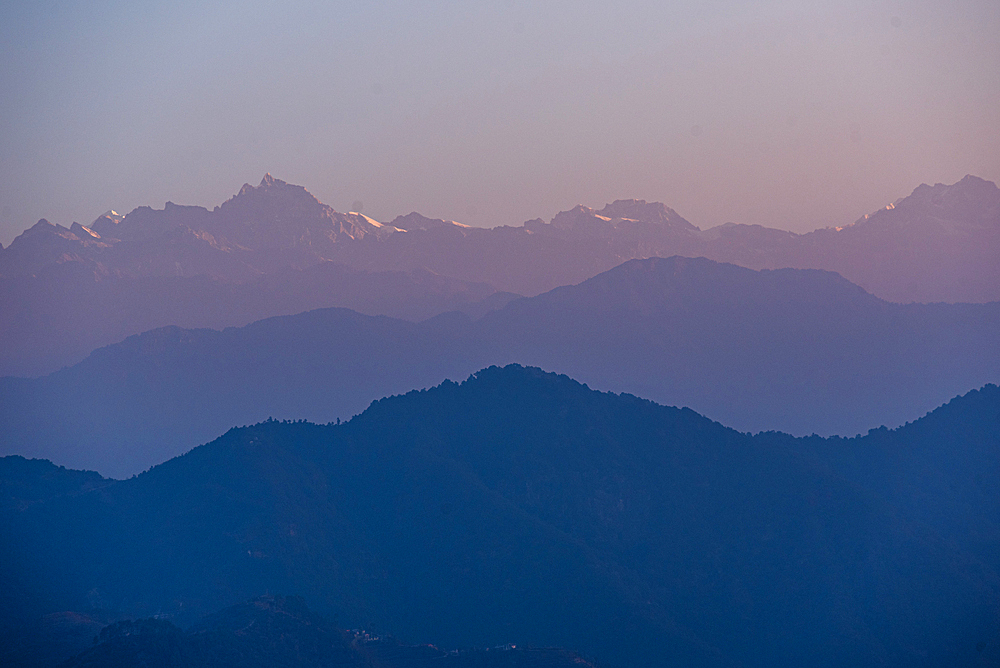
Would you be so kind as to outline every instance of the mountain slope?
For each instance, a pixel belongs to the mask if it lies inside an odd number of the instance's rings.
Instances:
[[[109,476],[129,476],[236,426],[272,417],[325,422],[352,417],[379,397],[466,376],[485,365],[519,362],[567,373],[599,389],[630,392],[669,405],[687,406],[745,432],[778,429],[796,434],[853,435],[881,425],[896,426],[920,416],[951,397],[1000,378],[1000,305],[897,305],[878,300],[833,273],[804,270],[754,271],[701,259],[635,260],[577,285],[511,303],[474,321],[454,312],[416,324],[334,308],[272,319],[222,331],[169,328],[154,330],[97,351],[81,363],[41,379],[0,378],[0,453],[50,458],[60,464],[95,469]]]
[[[84,362],[41,379],[0,378],[1,411],[0,436],[12,453],[48,457],[53,449],[62,451],[56,462],[97,469],[109,475],[127,476],[174,456],[192,444],[208,440],[232,426],[260,421],[270,416],[308,418],[324,422],[359,413],[375,398],[439,382],[448,376],[462,377],[478,366],[481,353],[459,334],[466,320],[458,313],[459,331],[446,320],[419,324],[389,318],[365,316],[345,309],[324,309],[293,316],[271,318],[240,328],[188,330],[172,327],[154,330],[92,353]]]
[[[909,195],[843,228],[817,230],[797,238],[785,248],[775,252],[768,265],[741,262],[734,258],[717,257],[749,266],[820,268],[834,270],[890,302],[983,302],[1000,300],[1000,191],[994,183],[969,175],[953,185],[920,185]]]
[[[953,185],[920,185],[910,195],[852,224],[800,234],[758,226],[729,223],[702,231],[662,204],[622,199],[597,210],[582,205],[556,215],[548,224],[540,220],[527,221],[522,228],[504,227],[491,230],[435,229],[407,235],[391,235],[374,244],[341,244],[330,251],[339,262],[367,268],[428,267],[446,275],[487,282],[500,288],[531,296],[564,284],[576,283],[630,259],[668,256],[705,257],[754,269],[796,268],[835,271],[883,299],[899,302],[1000,302],[1000,191],[995,184],[970,175]]]
[[[879,491],[880,481],[847,478],[818,457],[818,439],[795,440],[780,434],[749,437],[687,411],[663,407],[634,397],[599,394],[567,378],[520,367],[486,369],[464,382],[382,400],[348,424],[333,426],[271,422],[239,430],[143,474],[75,498],[57,497],[10,515],[6,578],[18,577],[65,611],[112,604],[140,616],[161,612],[183,620],[270,590],[307,592],[319,608],[352,626],[376,626],[412,643],[416,637],[445,647],[507,643],[573,646],[609,664],[715,666],[968,665],[997,654],[995,615],[1000,598],[998,570],[963,537],[942,537],[925,506],[900,507]],[[933,432],[967,411],[979,416],[971,428],[989,448],[950,451],[950,457],[974,466],[996,466],[1000,445],[994,438],[1000,390],[992,386],[908,427],[885,435],[882,444],[903,451],[915,440],[931,445]],[[932,484],[925,492],[929,504],[948,503],[947,490]],[[862,450],[876,444],[871,436],[856,441]],[[995,496],[984,511],[1000,513]]]
[[[687,406],[741,430],[853,435],[881,425],[895,426],[918,417],[954,395],[1000,379],[1000,358],[993,353],[1000,345],[1000,303],[980,305],[917,304],[899,305],[879,300],[834,273],[811,270],[756,271],[701,259],[676,258],[633,260],[575,286],[562,287],[532,299],[518,300],[476,324],[502,345],[503,360],[535,365],[570,375],[599,388],[631,392],[665,404]]]
[[[580,206],[558,214],[548,223],[536,219],[518,227],[476,228],[411,213],[384,225],[358,213],[338,213],[300,187],[266,176],[256,188],[246,183],[237,195],[213,210],[167,203],[162,211],[143,206],[124,216],[110,211],[86,227],[76,223],[68,228],[42,220],[0,251],[0,336],[8,343],[0,353],[0,375],[40,375],[78,361],[93,349],[158,326],[213,327],[238,326],[265,317],[330,306],[418,320],[483,299],[497,290],[529,295],[580,282],[631,259],[674,256],[703,257],[756,269],[796,268],[834,270],[878,297],[899,302],[1000,302],[1000,191],[993,183],[969,176],[954,185],[919,186],[911,195],[855,223],[802,235],[756,226],[728,224],[703,231],[661,203],[620,199],[599,209]],[[331,263],[356,270],[329,269]]]
[[[969,175],[954,185],[920,185],[909,195],[856,222],[801,235],[759,226],[728,224],[702,231],[662,203],[620,199],[599,210],[581,206],[557,214],[549,223],[534,219],[519,227],[475,228],[411,213],[385,225],[357,213],[338,213],[303,189],[266,175],[257,188],[245,184],[238,194],[214,210],[167,203],[162,211],[142,206],[126,216],[104,215],[87,227],[75,223],[71,229],[41,221],[0,251],[0,277],[35,275],[60,264],[75,264],[108,276],[206,276],[238,282],[285,269],[302,269],[327,259],[365,270],[400,271],[422,269],[472,282],[486,282],[499,289],[532,295],[566,284],[579,282],[629,259],[671,255],[702,256],[755,269],[789,267],[834,270],[885,300],[904,302],[983,302],[1000,300],[1000,191],[994,183]]]
[[[213,210],[167,203],[162,211],[143,206],[123,217],[111,211],[87,227],[75,223],[71,229],[41,221],[0,252],[0,338],[5,344],[0,352],[0,375],[38,376],[78,362],[96,348],[120,341],[128,336],[161,326],[206,327],[242,326],[259,319],[327,307],[348,307],[368,314],[422,320],[443,312],[470,307],[482,313],[477,303],[498,291],[486,284],[449,278],[417,266],[407,270],[363,271],[327,261],[334,246],[404,232],[355,213],[338,213],[301,188],[266,175],[257,188],[246,184],[237,195]]]

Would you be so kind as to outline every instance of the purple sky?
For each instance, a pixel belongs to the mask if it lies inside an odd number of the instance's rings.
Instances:
[[[560,2],[233,2],[0,1],[0,240],[4,245],[38,219],[87,223],[110,207],[124,213],[141,204],[162,207],[165,201],[215,206],[266,172],[305,187],[340,211],[362,201],[364,213],[382,221],[412,210],[476,225],[517,224],[583,203],[594,207],[625,196],[663,201],[702,228],[732,220],[802,231],[848,223],[927,182],[955,182],[967,173],[1000,182],[1000,1],[670,2],[647,0]]]

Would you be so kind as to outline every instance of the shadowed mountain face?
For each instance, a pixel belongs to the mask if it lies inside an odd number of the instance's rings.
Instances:
[[[1000,193],[995,184],[970,176],[953,185],[920,186],[909,196],[851,225],[801,235],[762,227],[730,224],[702,231],[663,204],[621,199],[599,210],[581,206],[556,215],[549,224],[537,219],[518,227],[480,229],[411,213],[385,225],[357,213],[338,213],[303,189],[266,175],[258,187],[245,185],[237,195],[213,210],[168,203],[162,211],[143,206],[123,217],[111,211],[87,227],[74,223],[71,229],[41,221],[0,252],[0,334],[7,343],[0,355],[0,375],[46,373],[76,361],[92,349],[156,326],[238,326],[259,318],[292,312],[253,300],[260,284],[303,309],[342,305],[368,313],[420,319],[475,301],[497,290],[533,296],[559,286],[577,283],[633,258],[699,256],[756,269],[790,267],[834,270],[881,298],[899,302],[983,302],[1000,301]],[[374,276],[368,288],[363,281],[299,276],[300,271],[330,261],[367,272],[432,272],[444,291],[425,289],[422,281]],[[412,297],[424,308],[403,306]]]
[[[797,434],[856,434],[881,425],[896,426],[921,415],[955,395],[1000,378],[1000,305],[899,305],[881,301],[832,273],[807,270],[754,271],[695,258],[635,260],[582,283],[511,303],[476,320],[453,312],[418,324],[329,308],[221,331],[163,328],[94,352],[84,362],[41,379],[0,379],[0,452],[50,458],[60,464],[96,469],[107,475],[127,476],[170,458],[235,426],[272,417],[327,422],[356,415],[376,398],[463,377],[486,365],[520,362],[567,373],[599,389],[631,392],[667,404],[689,407],[741,430],[779,429]]]
[[[485,369],[467,381],[383,400],[347,424],[334,426],[271,422],[238,430],[135,478],[24,505],[8,504],[2,541],[3,580],[21,583],[28,601],[43,601],[43,612],[107,609],[135,616],[169,615],[178,625],[268,590],[306,592],[314,605],[346,626],[385,629],[405,642],[428,641],[446,647],[514,644],[573,647],[610,665],[759,666],[899,666],[986,665],[1000,657],[996,621],[1000,597],[997,475],[1000,464],[1000,390],[993,385],[972,393],[906,427],[850,440],[740,434],[689,411],[663,407],[631,396],[596,393],[570,379],[519,367]],[[0,470],[28,479],[40,472],[20,465]],[[7,489],[37,489],[23,480]]]

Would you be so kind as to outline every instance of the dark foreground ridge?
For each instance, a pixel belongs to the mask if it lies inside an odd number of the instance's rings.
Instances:
[[[408,644],[430,642],[440,647],[540,646],[573,648],[605,665],[743,666],[761,668],[812,666],[989,666],[1000,660],[1000,388],[986,385],[897,430],[878,430],[854,439],[793,438],[780,433],[742,434],[687,410],[664,407],[632,396],[598,393],[566,377],[513,366],[484,369],[467,380],[381,400],[347,424],[325,426],[272,421],[237,430],[127,481],[110,481],[15,457],[0,459],[3,637],[20,639],[0,657],[3,665],[31,665],[25,657],[66,658],[114,619],[164,616],[181,629],[226,606],[275,591],[299,593],[339,627],[379,629]]]
[[[584,668],[595,666],[572,651],[547,648],[518,648],[508,644],[492,648],[442,650],[432,645],[406,645],[390,637],[379,636],[360,630],[349,631],[338,629],[308,608],[302,598],[266,595],[208,616],[184,632],[169,621],[152,618],[116,622],[102,629],[91,648],[62,664],[62,668],[219,668],[237,666],[244,668],[418,668]]]

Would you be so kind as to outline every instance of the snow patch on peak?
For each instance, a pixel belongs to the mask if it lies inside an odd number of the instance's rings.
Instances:
[[[379,222],[359,212],[348,212],[349,216],[357,217],[358,218],[375,228],[382,228],[386,226]]]

